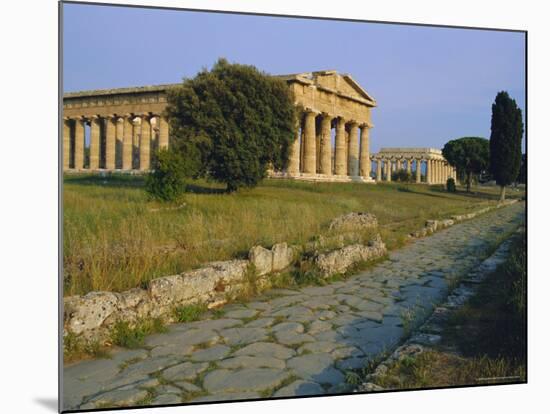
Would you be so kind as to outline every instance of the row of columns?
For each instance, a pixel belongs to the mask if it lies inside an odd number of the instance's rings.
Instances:
[[[291,149],[287,171],[288,175],[311,174],[321,174],[329,176],[333,175],[358,177],[356,176],[370,177],[369,127],[367,124],[360,124],[354,120],[346,120],[340,116],[335,116],[310,110],[306,110],[296,127],[297,133]],[[335,128],[335,143],[333,151],[331,140],[331,131],[334,124]]]
[[[425,182],[429,184],[445,184],[448,178],[453,178],[456,182],[456,169],[448,164],[445,160],[434,159],[414,158],[403,159],[389,158],[377,156],[372,159],[377,164],[376,171],[376,181],[391,181],[393,173],[399,170],[406,170],[409,174],[413,175],[413,162],[414,164],[414,175],[416,183]],[[424,182],[422,179],[422,165],[425,164],[425,172]]]
[[[134,157],[134,148],[139,148],[139,170],[149,170],[151,161],[151,148],[154,143],[160,149],[168,147],[169,137],[169,128],[167,120],[162,116],[146,113],[148,114],[126,114],[122,116],[114,115],[104,117],[100,116],[69,118],[64,118],[63,135],[63,170],[72,169],[79,170],[84,169],[85,132],[86,124],[90,125],[89,170],[96,170],[100,169],[111,170],[119,169],[126,170],[134,169],[133,161]],[[100,165],[101,159],[104,159],[104,165]]]

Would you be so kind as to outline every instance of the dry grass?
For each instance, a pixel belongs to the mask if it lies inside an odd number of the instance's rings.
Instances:
[[[381,225],[381,235],[391,249],[403,244],[408,233],[421,227],[426,219],[447,217],[452,214],[467,212],[495,202],[497,192],[491,189],[477,194],[467,195],[463,193],[450,194],[442,191],[442,186],[436,187],[390,184],[376,185],[329,183],[308,183],[277,180],[266,180],[263,185],[251,190],[242,190],[233,195],[216,192],[217,186],[201,182],[194,183],[195,193],[187,193],[179,203],[165,205],[149,201],[143,187],[143,178],[117,175],[107,177],[70,175],[64,179],[64,214],[63,225],[64,295],[82,294],[96,290],[119,291],[138,286],[153,278],[181,272],[213,260],[224,260],[244,255],[252,245],[261,244],[267,246],[283,241],[301,244],[324,232],[331,219],[341,214],[353,211],[369,211],[377,216]]]
[[[391,366],[385,375],[379,377],[376,383],[386,389],[409,389],[439,387],[468,385],[516,383],[526,379],[525,365],[516,362],[506,358],[490,358],[486,356],[470,358],[464,358],[448,352],[431,350],[422,353],[415,358],[411,357],[405,358]]]

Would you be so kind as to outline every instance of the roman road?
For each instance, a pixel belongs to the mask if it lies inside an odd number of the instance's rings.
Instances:
[[[301,395],[329,394],[348,392],[351,386],[346,382],[346,371],[361,367],[394,348],[419,324],[429,316],[434,306],[446,298],[449,288],[490,254],[495,242],[516,229],[525,220],[525,204],[521,202],[488,213],[436,233],[429,237],[414,240],[404,247],[389,254],[389,259],[345,280],[323,286],[271,290],[247,303],[226,305],[220,318],[171,325],[166,333],[149,336],[141,349],[113,351],[110,359],[87,360],[64,368],[64,409],[92,408],[137,405],[155,405]]]

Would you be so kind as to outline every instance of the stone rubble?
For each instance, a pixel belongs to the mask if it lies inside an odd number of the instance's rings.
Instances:
[[[434,220],[427,220],[423,228],[409,234],[409,238],[421,238],[430,235],[439,230],[447,228],[461,221],[467,220],[496,209],[516,203],[519,199],[509,199],[492,206],[485,207],[474,212],[460,215],[453,215],[450,219]]]

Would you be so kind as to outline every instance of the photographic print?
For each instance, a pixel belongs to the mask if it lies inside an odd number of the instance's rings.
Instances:
[[[78,3],[61,1],[60,175],[62,199],[61,246],[61,408],[66,412],[132,407],[147,407],[522,383],[527,382],[526,235],[527,148],[526,141],[526,31],[180,9]]]

